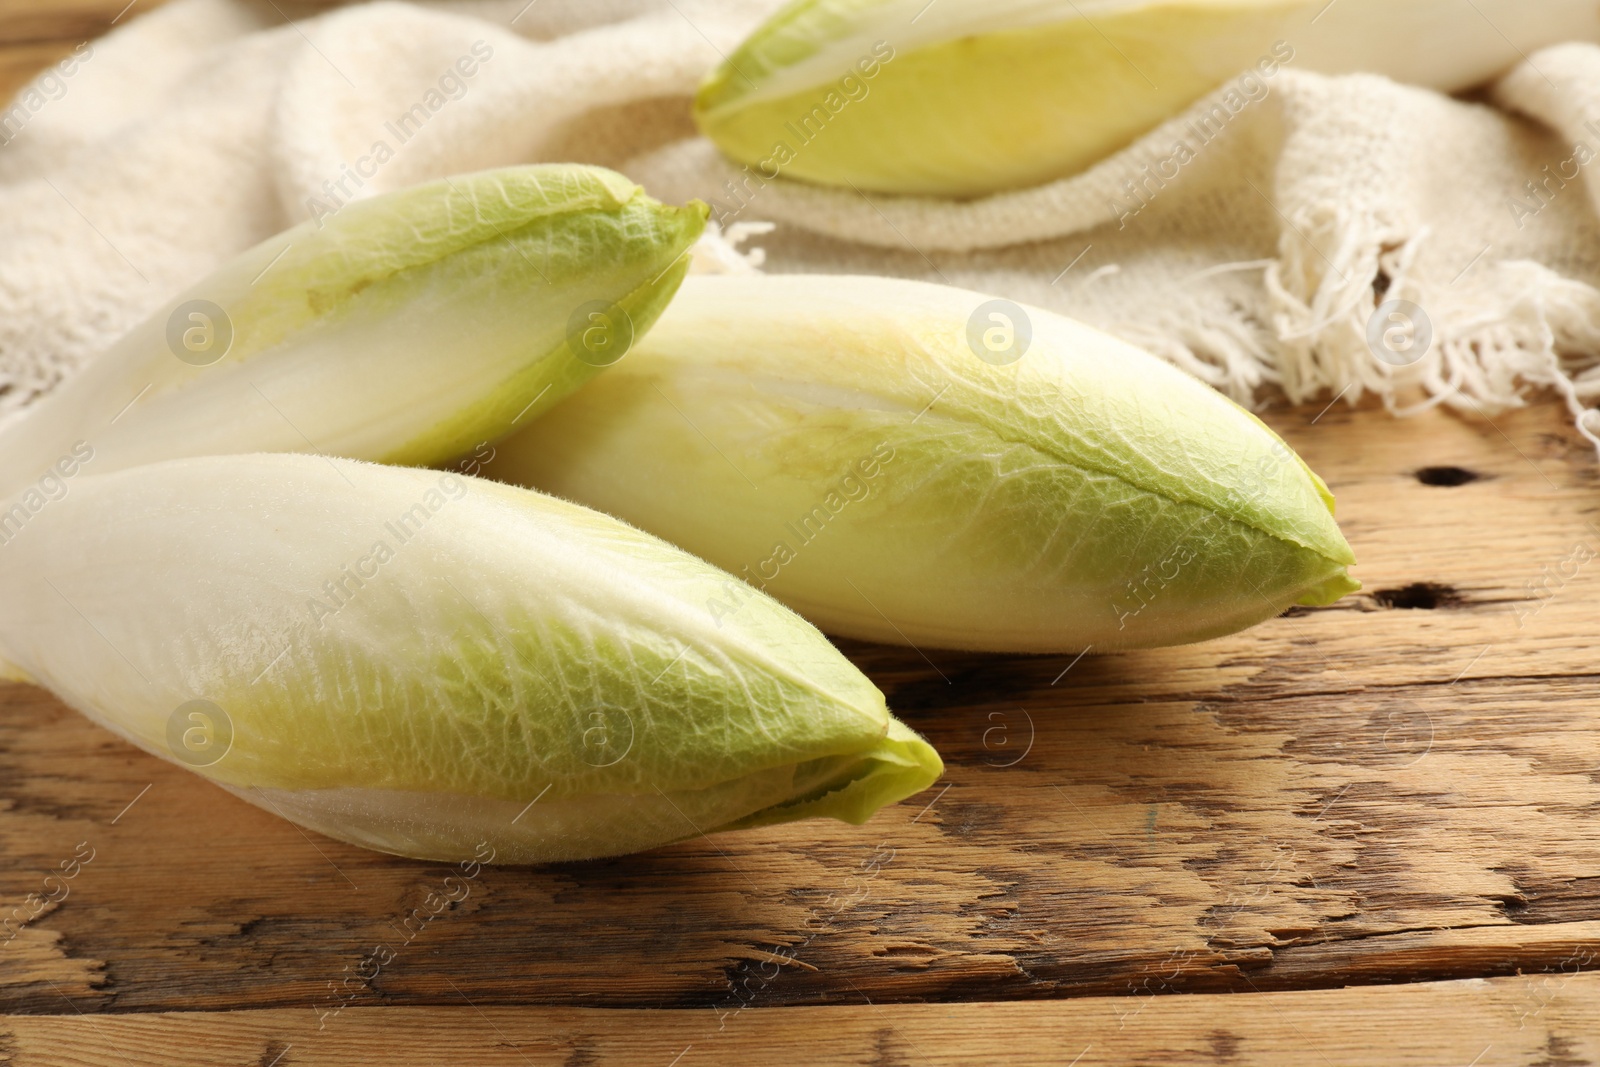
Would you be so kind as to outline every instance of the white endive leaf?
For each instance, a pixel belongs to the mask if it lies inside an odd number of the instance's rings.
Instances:
[[[759,28],[710,75],[697,96],[695,114],[701,129],[729,156],[763,173],[883,192],[969,197],[1043,182],[1077,172],[1116,151],[1230,79],[1239,79],[1221,123],[1268,93],[1270,79],[1284,66],[1328,73],[1369,72],[1447,91],[1467,89],[1512,66],[1538,47],[1571,39],[1600,40],[1600,7],[1588,0],[1092,0],[796,0]]]
[[[78,710],[149,751],[192,767],[245,799],[333,837],[389,852],[438,859],[469,859],[486,842],[503,862],[529,862],[613,855],[724,828],[826,814],[855,822],[933,782],[942,767],[931,747],[889,717],[882,694],[811,626],[775,602],[745,590],[738,613],[718,619],[706,605],[740,583],[685,553],[604,515],[538,494],[452,474],[279,453],[181,460],[78,480],[0,549],[0,655]]]
[[[501,445],[487,476],[543,489],[621,517],[702,556],[779,598],[829,632],[885,642],[982,650],[1054,652],[1176,644],[1226,634],[1272,617],[1293,604],[1325,604],[1360,586],[1345,571],[1355,560],[1333,519],[1331,495],[1288,446],[1250,414],[1206,386],[1128,344],[1058,315],[935,284],[867,277],[710,276],[690,278],[649,337],[620,364]]]
[[[599,322],[619,348],[649,328],[687,270],[686,250],[703,228],[705,206],[665,207],[622,176],[596,167],[540,164],[459,176],[352,203],[329,218],[295,227],[241,255],[176,298],[0,431],[0,497],[33,482],[56,481],[82,469],[95,474],[182,456],[263,451],[307,451],[404,464],[439,463],[491,441],[550,406],[615,357],[583,347]]]

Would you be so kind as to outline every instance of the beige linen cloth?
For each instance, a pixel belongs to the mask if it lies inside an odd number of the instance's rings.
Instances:
[[[894,197],[756,179],[721,159],[688,121],[688,99],[701,77],[777,4],[777,0],[491,0],[317,8],[267,0],[180,0],[144,15],[132,10],[116,28],[28,86],[0,116],[0,417],[31,401],[186,285],[267,235],[361,197],[453,173],[527,161],[590,161],[619,168],[664,200],[708,199],[723,227],[701,246],[700,269],[879,273],[939,280],[1066,312],[1135,342],[1245,402],[1276,386],[1294,400],[1379,395],[1397,412],[1440,402],[1487,415],[1553,389],[1600,447],[1600,359],[1600,48],[1572,43],[1537,52],[1473,103],[1367,76],[1324,77],[1285,65],[1270,78],[1233,84],[1086,174],[969,203]]]

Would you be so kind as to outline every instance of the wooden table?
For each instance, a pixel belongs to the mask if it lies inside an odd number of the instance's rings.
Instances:
[[[1377,411],[1278,409],[1267,417],[1332,485],[1368,591],[1327,610],[1298,610],[1249,632],[1195,647],[1101,656],[1013,658],[844,646],[904,717],[940,747],[949,772],[933,790],[856,828],[821,821],[703,839],[635,857],[541,869],[484,869],[459,902],[440,907],[443,867],[378,855],[307,834],[111,737],[34,688],[0,685],[0,919],[45,890],[44,877],[77,859],[66,897],[23,924],[0,956],[0,1062],[24,1066],[105,1064],[679,1064],[1172,1064],[1575,1065],[1600,1063],[1600,973],[1600,910],[1600,625],[1600,467],[1561,409],[1548,404],[1481,423],[1438,413],[1398,422]],[[121,3],[2,1],[1,94],[115,14]]]

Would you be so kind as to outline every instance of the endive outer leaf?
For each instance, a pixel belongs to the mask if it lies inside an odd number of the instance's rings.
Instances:
[[[696,101],[696,121],[726,154],[765,173],[885,192],[969,197],[1071,175],[1121,148],[1210,91],[1248,71],[1220,124],[1269,91],[1266,80],[1283,65],[1331,73],[1366,71],[1452,92],[1472,86],[1509,67],[1537,47],[1570,39],[1600,40],[1600,9],[1587,0],[1260,0],[905,0],[797,0],[756,30],[703,84]]]
[[[649,328],[687,270],[686,250],[702,230],[705,206],[666,207],[614,172],[587,166],[538,164],[454,177],[349,204],[328,219],[298,226],[239,256],[182,294],[17,419],[0,428],[0,496],[44,477],[77,447],[81,466],[95,474],[182,456],[261,451],[308,451],[405,464],[442,462],[507,433],[598,372],[603,360],[575,354],[569,341],[574,314],[605,308],[636,336]]]
[[[1328,489],[1274,433],[1222,395],[1126,343],[1043,309],[1010,307],[1031,325],[1031,342],[1017,361],[997,366],[969,348],[969,325],[992,307],[979,293],[916,282],[866,277],[691,277],[650,336],[616,367],[500,446],[487,476],[537,487],[622,517],[718,564],[788,604],[831,633],[894,643],[1000,651],[1056,652],[1181,643],[1222,635],[1272,617],[1293,604],[1326,604],[1359,587],[1345,570],[1355,559],[1334,521]],[[737,596],[715,601],[718,612],[736,612]]]
[[[336,838],[400,854],[442,859],[469,858],[486,841],[502,861],[531,862],[617,854],[723,828],[827,815],[853,821],[928,786],[942,770],[934,750],[888,715],[882,694],[810,625],[766,596],[746,596],[736,617],[714,619],[705,602],[738,582],[687,554],[609,517],[536,493],[452,474],[278,454],[179,460],[81,480],[0,549],[0,654],[80,711],[149,751],[191,766],[243,798]]]

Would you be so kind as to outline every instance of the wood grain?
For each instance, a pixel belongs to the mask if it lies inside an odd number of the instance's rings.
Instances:
[[[1600,911],[1600,667],[1596,667],[1600,467],[1558,407],[1543,405],[1483,423],[1438,413],[1399,422],[1372,411],[1284,409],[1268,417],[1332,484],[1368,591],[1329,610],[1294,612],[1245,634],[1189,648],[1102,656],[1011,658],[843,646],[947,757],[948,777],[932,791],[857,828],[818,822],[705,839],[606,863],[484,871],[461,903],[433,912],[443,869],[361,851],[302,832],[102,733],[35,688],[0,685],[0,1010],[23,1013],[0,1021],[0,1064],[156,1063],[295,1065],[348,1062],[529,1064],[746,1063],[801,1046],[813,1063],[1546,1064],[1600,1063],[1600,974]],[[110,22],[119,0],[0,0],[0,98]]]
[[[395,1067],[460,1063],[499,1067],[709,1066],[799,1062],[818,1067],[936,1067],[957,1064],[1096,1067],[1131,1064],[1309,1067],[1497,1067],[1510,1064],[1575,1067],[1600,1063],[1600,977],[1586,975],[1542,980],[1508,979],[1411,985],[1404,988],[1146,998],[1090,998],[1061,1002],[902,1005],[889,1009],[858,1002],[854,1006],[720,1013],[473,1006],[456,995],[451,1007],[352,1009],[319,1030],[311,1012],[293,1009],[222,1013],[16,1018],[0,1021],[0,1063],[16,1067],[121,1067],[171,1064],[178,1049],[186,1067],[310,1067],[379,1062]],[[1416,1025],[1419,1020],[1454,1020],[1449,1027]]]
[[[1332,609],[1294,612],[1241,635],[1186,648],[1074,658],[976,656],[848,644],[846,650],[944,754],[950,769],[939,787],[856,828],[822,821],[696,840],[636,857],[543,869],[486,869],[462,902],[432,916],[427,905],[445,870],[322,840],[233,799],[193,775],[131,749],[30,687],[0,688],[0,920],[81,848],[95,850],[61,900],[0,949],[0,1007],[29,1013],[290,1007],[319,1013],[372,1005],[504,1004],[731,1009],[800,1004],[1280,990],[1589,970],[1600,954],[1600,677],[1593,654],[1600,562],[1569,562],[1600,547],[1597,463],[1558,407],[1542,406],[1481,424],[1438,413],[1400,422],[1376,412],[1285,410],[1267,416],[1332,484],[1368,590]]]
[[[75,42],[98,36],[118,25],[160,6],[163,0],[97,0],[0,0],[0,46],[25,42],[70,40]]]
[[[71,53],[74,43],[63,41],[44,41],[33,43],[12,45],[0,48],[0,101],[7,101],[23,86],[45,67],[62,59]]]

